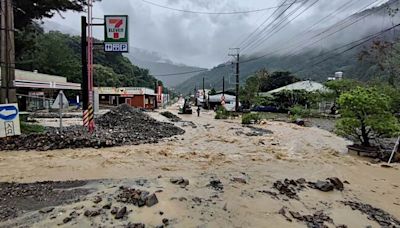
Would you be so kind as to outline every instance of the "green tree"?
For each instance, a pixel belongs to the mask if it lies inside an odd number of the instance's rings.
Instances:
[[[28,66],[21,66],[20,68],[27,70],[38,70],[39,72],[62,76],[67,77],[68,80],[74,82],[81,82],[81,67],[80,60],[69,46],[67,41],[71,36],[63,34],[59,32],[51,32],[49,33],[43,34],[38,37],[37,50],[33,54],[35,57]]]
[[[329,81],[324,85],[330,90],[324,94],[325,96],[333,99],[336,105],[338,99],[342,93],[347,92],[355,88],[361,84],[357,81],[349,79],[344,79],[342,80],[337,80]]]
[[[94,79],[94,84],[95,86],[112,87],[120,87],[121,85],[121,83],[119,79],[120,76],[114,72],[114,70],[112,68],[103,66],[98,64],[94,65],[94,75],[93,73]]]
[[[277,104],[279,109],[283,111],[286,111],[295,106],[301,106],[306,107],[304,106],[310,107],[313,103],[316,96],[312,93],[305,90],[284,90],[271,94],[273,95],[275,104]]]
[[[14,0],[15,8],[14,6],[15,23],[15,27],[18,29],[25,27],[30,24],[35,20],[40,20],[44,18],[52,18],[56,13],[60,14],[69,10],[80,12],[84,11],[84,7],[87,6],[87,0],[56,0],[58,1],[50,0]]]
[[[249,108],[253,105],[256,99],[257,95],[257,94],[259,91],[260,86],[259,77],[258,78],[256,74],[255,76],[249,77],[246,81],[245,85],[242,88],[241,86],[240,95],[240,99],[243,106]]]
[[[212,88],[209,93],[209,95],[216,95],[217,92],[216,92],[215,88]]]
[[[38,21],[44,18],[52,18],[56,14],[62,15],[60,14],[69,10],[80,12],[84,11],[87,4],[87,0],[56,0],[58,1],[50,0],[14,0],[14,23],[16,31],[15,38],[16,55],[17,57],[30,50],[34,48],[36,44],[32,43],[31,34],[39,34],[43,33],[42,29],[37,22]]]
[[[382,92],[375,88],[368,88],[358,87],[351,91],[343,93],[340,97],[338,102],[341,108],[342,115],[336,126],[337,130],[337,133],[343,136],[349,136],[358,141],[364,146],[368,147],[371,146],[371,140],[380,137],[391,137],[399,134],[400,130],[400,126],[398,121],[394,115],[390,111],[390,106],[391,98]]]
[[[267,75],[267,77],[260,78],[260,91],[265,92],[267,92],[284,86],[300,81],[297,77],[293,76],[291,72],[283,71],[276,71],[278,72],[274,72],[270,75]]]

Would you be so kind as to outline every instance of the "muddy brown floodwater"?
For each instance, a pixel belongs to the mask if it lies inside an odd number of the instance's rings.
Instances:
[[[292,124],[277,122],[268,122],[264,125],[242,126],[239,120],[215,120],[212,112],[202,112],[200,118],[195,115],[180,116],[184,122],[174,123],[187,131],[184,135],[165,140],[157,144],[153,144],[97,149],[71,149],[43,152],[0,152],[0,181],[26,183],[42,181],[90,180],[83,186],[61,191],[76,191],[75,198],[68,195],[61,201],[48,200],[53,209],[26,208],[22,205],[17,218],[11,217],[0,220],[0,227],[26,226],[31,227],[53,227],[57,225],[68,227],[87,227],[91,226],[116,227],[162,227],[322,227],[346,227],[379,227],[390,218],[391,227],[400,227],[396,222],[400,217],[400,177],[399,164],[389,168],[383,168],[364,159],[346,154],[346,147],[350,142],[327,131],[316,128],[304,128]],[[304,183],[304,188],[295,187],[297,198],[291,198],[273,188],[275,181],[287,179],[294,180],[301,178],[311,182],[322,181],[335,176],[344,182],[344,190],[320,191]],[[153,205],[154,198],[143,198],[142,206],[133,205],[130,200],[119,197],[124,188],[133,193],[132,200],[148,197],[154,193],[158,202]],[[153,117],[163,121],[170,121],[157,113],[150,113]],[[27,194],[21,196],[35,200],[41,200]],[[168,110],[176,114],[176,108],[172,107]],[[112,210],[120,215],[112,214]],[[146,206],[149,201],[151,206]]]

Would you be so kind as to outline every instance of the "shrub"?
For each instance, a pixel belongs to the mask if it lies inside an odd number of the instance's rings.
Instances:
[[[250,124],[254,122],[260,121],[261,120],[261,116],[257,113],[247,113],[242,116],[242,124]]]
[[[292,115],[298,117],[296,118],[301,118],[308,117],[312,114],[311,113],[310,109],[306,109],[302,106],[300,105],[297,105],[293,106],[293,107],[289,109],[291,114]]]
[[[216,112],[216,113],[215,119],[228,119],[230,115],[229,111],[226,110],[223,106],[219,106]]]

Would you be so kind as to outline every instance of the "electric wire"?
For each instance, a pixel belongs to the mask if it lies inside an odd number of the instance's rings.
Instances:
[[[247,48],[251,47],[255,44],[260,42],[264,36],[269,34],[277,27],[278,27],[286,20],[303,6],[307,1],[305,2],[304,2],[292,11],[287,15],[286,15],[279,21],[278,20],[280,16],[277,17],[276,20],[270,23],[268,26],[271,28],[266,29],[268,28],[267,27],[261,32],[259,33],[259,37],[254,40],[253,41],[242,48],[241,52],[244,52]],[[276,21],[278,21],[278,22],[274,24],[275,21]],[[288,11],[286,9],[286,11],[284,13]],[[271,25],[272,27],[270,27]]]
[[[313,67],[327,61],[344,53],[354,49],[378,37],[383,34],[392,30],[400,26],[400,24],[398,24],[391,27],[374,34],[370,35],[367,37],[362,38],[356,41],[350,42],[353,43],[358,43],[340,52],[334,54],[322,60],[315,63],[308,67]],[[341,49],[346,46],[350,46],[347,44],[335,49],[335,50],[328,52],[328,54],[331,52],[335,52]],[[302,66],[304,67],[294,72],[297,73],[301,71],[307,67]]]
[[[142,0],[142,2],[161,8],[179,12],[188,13],[198,14],[215,15],[224,15],[241,14],[245,14],[254,13],[271,10],[274,9],[281,7],[279,6],[268,7],[264,8],[251,10],[238,11],[224,12],[213,12],[199,11],[180,9],[171,7],[164,5],[159,4],[151,1],[146,0]],[[298,2],[302,2],[307,0],[300,0],[302,1],[296,1]]]
[[[233,45],[236,47],[236,46],[239,47],[243,45],[248,40],[266,23],[274,16],[272,15],[275,15],[278,10],[285,5],[288,0],[285,0],[280,6],[259,25],[256,29],[241,42],[237,45]]]
[[[285,9],[272,21],[263,29],[257,34],[261,35],[262,34],[270,28],[275,22],[279,20],[281,16],[285,14],[285,13],[298,1],[296,0],[293,2]],[[254,42],[254,41],[250,43],[249,43],[243,47],[239,47],[243,50],[240,51],[243,51],[245,49]]]
[[[164,76],[169,76],[182,75],[194,73],[200,73],[210,71],[209,69],[204,69],[206,70],[199,70],[183,72],[178,73],[164,74],[152,75],[157,77]],[[280,48],[276,50],[257,57],[252,58],[245,60],[240,61],[241,64],[243,64],[267,57],[268,56],[276,53],[282,50],[281,48]],[[334,34],[339,32],[348,27],[365,18],[365,14],[361,19],[359,18],[351,23],[345,27],[335,31],[336,32],[329,34],[328,36],[321,38],[324,39]],[[339,24],[343,24],[343,19],[341,22],[338,22],[331,26],[323,32],[319,34],[324,34],[324,32],[331,30],[331,29],[339,23]],[[231,65],[227,63],[225,63],[213,68],[213,70],[216,69],[226,67]],[[359,13],[378,1],[375,1],[362,9],[357,13]],[[344,19],[345,21],[346,20],[352,16],[354,15],[352,15]],[[373,13],[372,12],[367,14],[367,16],[368,16]],[[358,41],[354,41],[350,43],[354,43]],[[347,44],[343,46],[347,46],[350,44]],[[371,35],[367,37],[367,38],[371,37]],[[394,28],[398,27],[399,26],[395,26]],[[365,39],[365,38],[366,37],[362,38]]]
[[[335,24],[321,32],[309,38],[307,42],[298,48],[293,50],[289,55],[291,57],[295,56],[301,53],[307,48],[327,38],[332,36],[345,29],[355,24],[368,17],[374,13],[372,10],[371,12],[364,14],[353,20],[349,20],[347,19],[352,19],[352,15]],[[378,1],[376,1],[359,11],[362,12],[373,4],[377,3],[378,2],[382,2],[382,0]],[[338,27],[340,28],[322,37],[320,37],[320,36],[325,34],[330,31]],[[345,25],[344,27],[340,27],[337,25]],[[314,41],[313,40],[313,39],[318,38],[319,36],[320,38]],[[346,23],[349,22],[348,24]]]
[[[298,14],[293,18],[288,21],[282,26],[280,28],[276,27],[276,29],[271,31],[269,35],[264,38],[257,44],[256,45],[256,46],[252,48],[255,49],[257,48],[268,40],[272,37],[277,34],[283,29],[287,27],[291,22],[295,20],[304,13],[311,8],[321,0],[317,0],[305,8]],[[276,30],[277,29],[279,30]]]

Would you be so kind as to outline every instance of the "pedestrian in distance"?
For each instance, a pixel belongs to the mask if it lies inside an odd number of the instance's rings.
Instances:
[[[198,106],[197,111],[198,118],[200,115],[200,109],[201,111],[200,106]]]

